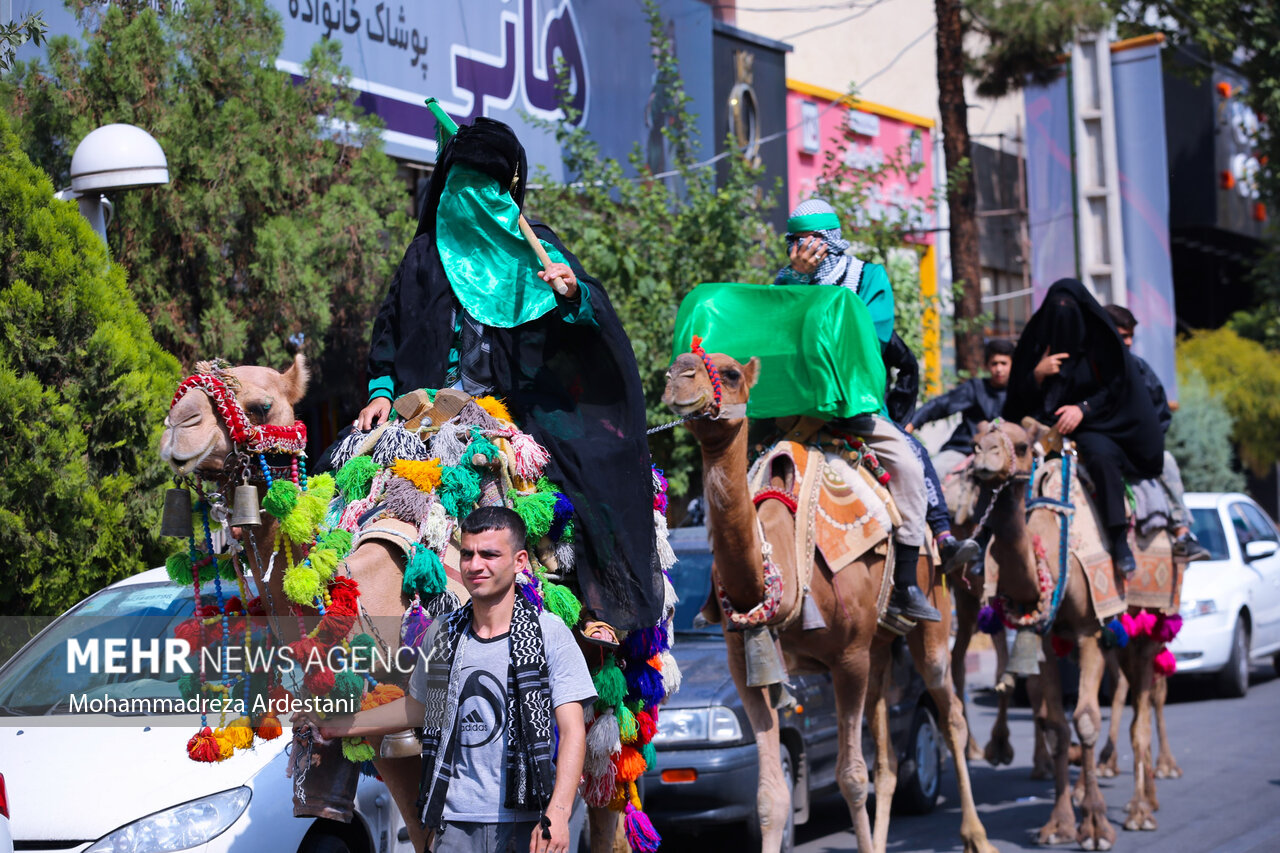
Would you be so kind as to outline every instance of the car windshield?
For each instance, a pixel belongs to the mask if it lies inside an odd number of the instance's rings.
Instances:
[[[679,633],[722,634],[719,625],[711,625],[701,628],[695,628],[693,620],[706,601],[710,587],[712,555],[709,550],[677,550],[677,563],[668,572],[672,584],[679,598],[674,619],[675,630]]]
[[[151,674],[148,667],[139,669],[126,665],[119,668],[127,672],[109,673],[100,656],[98,666],[70,665],[73,640],[83,649],[96,642],[100,654],[105,640],[124,640],[128,648],[136,638],[145,649],[156,638],[163,649],[164,640],[174,637],[174,626],[193,615],[192,589],[164,582],[133,584],[105,589],[85,599],[54,621],[47,630],[0,669],[0,715],[37,715],[70,713],[69,697],[73,695],[95,698],[107,695],[138,699],[181,698],[178,684],[181,672]]]
[[[1191,528],[1198,541],[1209,551],[1211,560],[1225,560],[1229,558],[1227,542],[1217,508],[1191,509]]]

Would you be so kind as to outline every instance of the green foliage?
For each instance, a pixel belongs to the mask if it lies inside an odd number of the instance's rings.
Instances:
[[[966,0],[965,9],[970,30],[980,35],[983,50],[970,58],[969,74],[978,82],[977,91],[982,96],[999,97],[1023,87],[1028,78],[1041,83],[1054,79],[1059,72],[1061,57],[1068,52],[1077,32],[1103,31],[1110,22],[1111,14],[1106,5],[1090,0]]]
[[[124,270],[108,258],[106,249],[71,202],[54,201],[51,180],[24,155],[4,113],[0,113],[0,460],[0,562],[5,568],[5,583],[0,586],[0,608],[11,614],[58,612],[109,583],[164,561],[157,539],[161,487],[167,476],[157,454],[159,432],[179,373],[176,361],[158,346],[128,290]]]
[[[0,73],[9,70],[17,50],[25,41],[31,41],[38,46],[44,43],[47,26],[40,11],[26,14],[21,21],[8,21],[0,22]]]
[[[1166,448],[1177,460],[1184,485],[1188,491],[1222,492],[1227,491],[1242,491],[1245,487],[1245,477],[1234,469],[1231,439],[1234,422],[1225,404],[1211,389],[1207,381],[1195,370],[1187,369],[1179,372],[1180,407],[1173,414],[1172,424],[1166,437]]]
[[[697,283],[720,281],[768,282],[781,264],[783,242],[763,218],[773,202],[755,186],[761,170],[740,156],[728,155],[718,185],[714,171],[696,162],[700,147],[673,52],[653,2],[647,2],[652,44],[660,65],[656,95],[668,114],[662,130],[675,178],[644,180],[652,173],[638,144],[626,164],[601,156],[597,144],[571,123],[576,116],[563,97],[566,118],[553,126],[571,183],[557,183],[540,174],[526,202],[532,213],[552,225],[590,274],[604,283],[634,348],[646,396],[649,423],[655,425],[673,419],[670,411],[660,403],[670,357],[672,324],[680,301]],[[666,471],[675,494],[686,493],[697,468],[693,442],[684,430],[669,430],[650,437],[655,462]]]
[[[1268,350],[1257,342],[1243,338],[1228,327],[1216,330],[1196,333],[1179,341],[1177,355],[1180,373],[1198,373],[1219,396],[1234,422],[1232,434],[1242,461],[1260,476],[1280,458],[1280,444],[1275,440],[1280,431],[1280,354]]]
[[[170,184],[115,195],[116,218],[109,232],[112,254],[129,272],[130,284],[159,341],[185,363],[212,356],[278,366],[288,361],[287,339],[298,331],[306,335],[305,349],[331,391],[361,400],[364,391],[354,386],[377,301],[412,233],[405,187],[396,181],[394,163],[382,152],[374,121],[356,107],[336,41],[324,40],[314,47],[301,84],[274,67],[283,38],[278,16],[260,0],[192,0],[158,14],[150,0],[123,0],[106,5],[75,0],[86,30],[84,45],[64,36],[50,41],[48,64],[20,64],[0,95],[15,112],[26,149],[59,183],[66,184],[73,147],[93,128],[109,122],[130,122],[149,131],[167,152]]]

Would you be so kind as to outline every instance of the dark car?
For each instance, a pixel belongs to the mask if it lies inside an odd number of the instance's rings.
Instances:
[[[681,688],[661,710],[656,738],[657,764],[644,775],[645,808],[660,832],[690,832],[738,823],[757,836],[756,804],[758,775],[757,752],[747,718],[727,666],[725,645],[719,625],[695,627],[695,617],[710,593],[711,552],[704,527],[674,529],[671,540],[679,558],[669,575],[680,598],[676,613],[676,640],[673,651],[682,671]],[[808,821],[811,801],[837,790],[836,769],[838,729],[831,675],[793,675],[789,685],[797,704],[780,712],[783,769],[793,792],[794,813],[785,830],[783,851],[793,848],[794,826]],[[901,641],[895,647],[889,696],[891,733],[901,767],[894,806],[911,813],[927,813],[935,807],[942,768],[941,739],[932,702]],[[864,754],[871,768],[875,751],[868,726],[864,726]]]

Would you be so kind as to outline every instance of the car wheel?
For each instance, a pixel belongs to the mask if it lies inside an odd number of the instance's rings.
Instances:
[[[781,749],[782,757],[782,767],[784,780],[792,807],[789,811],[784,830],[780,849],[781,853],[793,853],[795,842],[795,771],[789,749],[784,744]],[[749,820],[746,826],[752,849],[760,849],[762,841],[759,820]]]
[[[894,805],[903,813],[921,815],[934,811],[940,790],[940,781],[943,764],[941,737],[932,713],[927,707],[921,706],[915,711],[907,743],[906,760],[912,763],[911,771],[906,779],[900,779],[894,797]]]
[[[1219,675],[1219,691],[1225,698],[1240,698],[1246,696],[1249,686],[1249,632],[1242,619],[1237,619],[1233,634],[1230,657]]]

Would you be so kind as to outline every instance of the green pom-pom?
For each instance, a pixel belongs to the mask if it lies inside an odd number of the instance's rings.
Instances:
[[[188,552],[177,552],[170,555],[166,560],[165,565],[168,576],[173,583],[181,585],[189,585],[193,583],[192,570],[192,562]]]
[[[334,496],[336,485],[332,475],[327,473],[309,477],[307,484],[307,493],[313,495],[327,506]]]
[[[625,677],[612,658],[608,657],[602,667],[593,677],[593,682],[598,698],[596,704],[597,711],[620,706],[625,696],[627,688]]]
[[[369,456],[358,456],[347,462],[338,472],[335,478],[335,485],[347,501],[361,500],[369,496],[371,484],[379,469]]]
[[[640,752],[646,763],[646,769],[651,769],[655,767],[657,760],[656,749],[652,742],[643,745]]]
[[[440,485],[437,490],[442,504],[450,516],[463,519],[471,510],[481,495],[481,482],[477,473],[471,468],[465,465],[446,466],[442,469]]]
[[[200,692],[200,687],[199,676],[195,673],[188,673],[181,676],[178,683],[180,694],[184,700],[189,701],[199,696]]]
[[[572,628],[577,625],[581,614],[582,606],[580,602],[568,588],[562,585],[551,583],[544,580],[541,585],[545,608],[560,618],[568,627]]]
[[[489,463],[502,456],[502,452],[476,429],[472,432],[473,440],[466,448],[462,457],[470,465],[476,453],[482,455]]]
[[[231,581],[236,581],[237,577],[234,564],[230,554],[218,556],[216,562],[216,573],[222,580]],[[210,571],[211,576],[214,571]]]
[[[443,592],[446,587],[446,578],[444,568],[438,555],[429,547],[419,545],[414,547],[414,554],[407,564],[403,578],[403,590],[406,595],[433,595]]]
[[[326,582],[333,577],[338,561],[337,553],[331,549],[323,548],[315,548],[310,553],[309,557],[311,565],[317,572],[321,580]]]
[[[346,557],[350,552],[353,540],[352,534],[345,530],[335,529],[324,534],[319,541],[319,546],[334,550],[340,558]]]
[[[300,495],[295,512],[303,514],[311,523],[313,528],[318,527],[325,518],[328,510],[328,502],[311,492],[305,492]]]
[[[297,485],[287,480],[277,479],[272,482],[262,503],[262,509],[281,521],[291,514],[298,501],[299,490]]]
[[[360,633],[349,641],[352,660],[359,661],[359,667],[369,668],[378,649],[378,645],[373,637],[366,633]]]
[[[519,495],[513,491],[507,496],[512,500],[513,508],[525,523],[528,542],[537,543],[547,534],[554,520],[554,510],[557,500],[555,491],[539,491],[529,495]]]
[[[328,695],[329,699],[353,703],[348,706],[358,709],[364,690],[364,680],[361,675],[349,669],[343,669],[335,673],[335,685]]]
[[[344,758],[353,762],[360,763],[373,760],[376,756],[373,747],[362,739],[351,737],[342,739],[342,751]]]
[[[635,717],[625,704],[617,708],[617,719],[619,727],[620,738],[623,743],[629,744],[634,742],[638,736],[638,725]]]
[[[280,522],[280,533],[294,543],[299,544],[309,543],[313,537],[315,526],[307,516],[305,512],[300,512],[295,510]]]
[[[320,592],[321,586],[321,580],[317,570],[308,566],[297,566],[293,570],[286,572],[283,582],[283,587],[286,597],[292,602],[302,605],[312,605]]]

